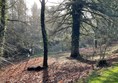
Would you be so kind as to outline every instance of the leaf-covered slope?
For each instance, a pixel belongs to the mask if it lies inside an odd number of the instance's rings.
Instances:
[[[13,83],[17,82],[18,83],[43,83],[44,80],[44,83],[69,83],[69,82],[73,83],[79,79],[84,77],[88,76],[88,75],[92,69],[91,65],[90,65],[76,61],[77,60],[70,60],[64,57],[58,59],[54,58],[49,58],[48,63],[49,61],[49,68],[47,70],[43,70],[39,72],[32,72],[26,71],[27,67],[32,66],[37,66],[42,64],[42,59],[41,57],[39,58],[30,59],[29,61],[19,63],[19,64],[13,66],[8,68],[2,73],[0,73],[0,83],[10,82]]]

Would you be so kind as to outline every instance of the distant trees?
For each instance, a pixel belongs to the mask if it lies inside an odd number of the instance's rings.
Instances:
[[[106,26],[110,23],[109,22],[113,23],[113,17],[117,17],[118,15],[117,9],[118,5],[116,4],[117,0],[115,0],[110,3],[110,2],[111,1],[107,2],[104,0],[64,0],[58,7],[54,7],[57,9],[52,13],[54,20],[51,21],[58,27],[55,30],[54,28],[54,33],[64,32],[65,34],[69,29],[71,33],[70,26],[72,29],[72,36],[71,49],[71,53],[70,57],[77,58],[77,57],[81,59],[81,57],[79,53],[79,44],[81,40],[80,41],[80,36],[84,35],[85,36],[91,36],[93,39],[94,37],[98,39],[97,36],[98,36],[103,33],[98,33],[101,32],[103,30],[103,26],[105,26],[109,27],[110,26]],[[101,39],[104,36],[100,36]],[[102,23],[100,21],[101,19]],[[106,25],[107,22],[108,24]],[[56,14],[57,13],[59,14]],[[59,25],[61,26],[58,26]],[[67,31],[64,31],[65,30]]]
[[[10,58],[12,59],[18,57],[20,57],[18,56],[23,54],[18,51],[22,48],[27,48],[28,46],[28,40],[27,42],[28,36],[24,36],[27,35],[27,30],[26,32],[27,28],[27,23],[26,23],[28,20],[26,12],[27,12],[27,8],[25,3],[24,0],[16,0],[18,1],[14,0],[9,0],[8,4],[7,8],[8,7],[7,17],[6,22],[7,20],[7,24],[6,26],[8,27],[6,33],[6,37],[5,48],[4,46],[5,51],[4,55],[6,58]],[[20,56],[23,57],[27,55],[22,55],[24,56]]]
[[[30,34],[30,38],[29,39],[31,45],[32,43],[32,49],[33,47],[34,51],[35,54],[42,53],[43,48],[42,41],[41,28],[39,21],[40,23],[40,8],[38,8],[36,3],[34,3],[31,9],[31,16],[29,16],[29,23],[30,27],[29,25],[28,30],[29,33],[27,34]]]
[[[34,4],[31,9],[31,12],[29,12],[29,11],[24,0],[10,0],[7,2],[7,6],[5,5],[6,7],[4,11],[6,12],[4,14],[2,11],[2,7],[3,9],[2,5],[4,5],[4,4],[0,2],[1,6],[0,4],[0,16],[1,26],[3,21],[4,16],[6,16],[5,19],[6,25],[5,23],[5,28],[4,30],[2,25],[0,28],[1,32],[1,36],[0,43],[1,41],[0,47],[1,47],[0,49],[5,49],[4,50],[4,53],[0,50],[2,53],[1,55],[4,55],[5,58],[9,58],[10,60],[15,58],[16,59],[25,58],[28,56],[20,51],[21,50],[28,49],[32,48],[31,49],[36,50],[32,52],[36,53],[34,54],[42,53],[42,43],[41,36],[42,38],[41,34],[40,23],[39,24],[40,20],[40,11],[37,7],[37,4]],[[3,39],[5,39],[4,44],[4,48],[3,47],[2,36],[4,32],[6,33]],[[6,28],[7,27],[9,28]],[[7,31],[4,31],[5,30]]]
[[[41,41],[41,36],[42,38],[40,31],[41,33],[39,21],[40,11],[37,7],[37,6],[35,3],[32,7],[31,12],[29,12],[29,11],[24,0],[9,0],[7,8],[8,8],[7,15],[7,20],[6,18],[7,23],[6,26],[8,26],[6,33],[6,37],[5,48],[4,46],[5,51],[4,56],[7,58],[13,59],[15,58],[19,59],[21,58],[25,58],[28,56],[20,51],[20,50],[29,49],[31,48],[32,49],[36,51],[32,51],[36,54],[41,52],[38,51],[42,51],[42,45],[38,43],[42,42]]]
[[[14,57],[20,54],[18,52],[20,48],[34,48],[37,54],[42,52],[43,48],[43,44],[44,46],[44,66],[48,66],[47,65],[48,56],[47,58],[48,51],[47,46],[48,48],[48,39],[49,41],[49,51],[54,52],[70,51],[71,48],[71,53],[70,57],[82,59],[82,55],[81,57],[79,50],[79,47],[86,47],[89,45],[83,45],[87,43],[92,45],[94,38],[96,39],[98,44],[100,45],[99,43],[103,44],[111,39],[113,40],[113,41],[118,39],[117,35],[117,18],[114,18],[118,16],[118,5],[116,4],[118,1],[114,0],[111,2],[108,0],[109,2],[104,1],[106,0],[65,0],[61,3],[58,5],[53,6],[49,7],[45,7],[45,1],[43,0],[41,2],[41,11],[40,10],[34,2],[34,4],[31,9],[31,12],[29,12],[25,2],[24,0],[9,0],[8,3],[8,8],[6,8],[8,12],[8,14],[6,20],[8,21],[6,26],[10,26],[7,29],[6,33],[6,37],[3,38],[3,39],[6,38],[5,47],[5,55],[9,55]],[[0,19],[1,17],[1,24],[5,24],[5,19],[4,17],[6,13],[3,12],[4,7],[4,3],[0,3],[1,14]],[[0,34],[6,30],[2,25],[0,28]],[[0,45],[2,48],[3,43]],[[41,20],[41,24],[39,23]],[[42,34],[41,36],[41,32],[42,30]],[[43,40],[41,38],[42,36]],[[0,41],[1,43],[2,39]],[[106,41],[103,40],[106,39]],[[48,37],[47,36],[49,33]],[[1,37],[2,38],[2,34],[1,36]],[[40,15],[41,12],[41,16]],[[46,32],[47,29],[47,33]]]

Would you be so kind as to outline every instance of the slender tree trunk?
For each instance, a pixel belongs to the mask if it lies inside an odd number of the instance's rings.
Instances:
[[[41,24],[42,34],[44,47],[44,54],[43,67],[46,67],[47,69],[48,65],[48,42],[47,35],[45,27],[45,0],[42,0],[41,5]]]
[[[82,10],[82,6],[83,8],[82,4],[77,3],[73,3],[75,4],[72,4],[72,19],[73,23],[72,28],[72,35],[71,48],[71,57],[74,58],[81,58],[80,54],[79,53],[79,42],[80,30],[81,16]],[[72,0],[75,1],[77,0]]]
[[[1,21],[0,26],[0,56],[3,56],[4,49],[3,45],[4,47],[5,39],[5,8],[6,0],[2,0],[1,3],[1,14],[0,23]]]

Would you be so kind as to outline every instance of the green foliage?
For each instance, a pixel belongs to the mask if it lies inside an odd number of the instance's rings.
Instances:
[[[91,74],[93,75],[90,75],[89,79],[88,77],[88,82],[86,83],[118,83],[118,65],[115,66],[107,69],[103,69],[98,71],[95,71]]]

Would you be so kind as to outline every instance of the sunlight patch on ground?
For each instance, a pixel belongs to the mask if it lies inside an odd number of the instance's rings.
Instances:
[[[92,73],[92,74],[88,79],[88,83],[118,83],[118,64],[117,66],[111,67],[107,69],[103,69],[96,72],[96,71]]]

